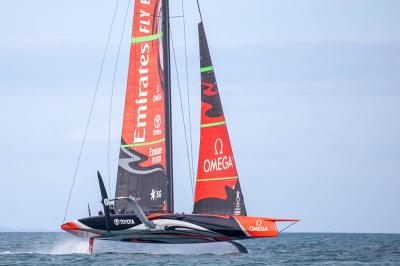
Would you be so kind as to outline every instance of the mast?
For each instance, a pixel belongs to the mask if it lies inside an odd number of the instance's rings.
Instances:
[[[162,8],[163,26],[162,24],[163,32],[162,44],[163,50],[163,67],[164,79],[165,117],[165,121],[167,125],[166,136],[166,168],[167,186],[169,195],[168,197],[170,200],[167,211],[169,213],[174,213],[174,205],[173,182],[173,160],[172,137],[172,125],[171,90],[171,82],[170,59],[170,34],[169,11],[169,0],[162,0]]]

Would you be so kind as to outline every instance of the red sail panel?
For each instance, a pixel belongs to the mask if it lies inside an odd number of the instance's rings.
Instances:
[[[221,102],[206,38],[202,22],[199,26],[201,69],[201,121],[200,146],[195,196],[194,213],[205,213],[225,215],[246,215],[246,212],[235,163]]]
[[[166,173],[166,136],[167,126],[165,122],[165,106],[166,102],[163,82],[162,55],[162,21],[160,1],[152,0],[136,0],[131,44],[129,70],[128,76],[122,134],[116,193],[116,197],[131,196],[137,198],[144,211],[148,213],[162,211],[169,202]],[[117,209],[126,209],[126,202],[117,202]]]

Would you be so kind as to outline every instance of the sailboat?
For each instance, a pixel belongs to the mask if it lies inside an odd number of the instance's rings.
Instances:
[[[60,226],[63,230],[77,236],[89,239],[89,250],[92,254],[94,239],[140,243],[166,243],[170,244],[201,243],[227,241],[236,247],[239,252],[247,253],[247,249],[235,240],[265,237],[277,237],[279,233],[277,222],[295,222],[299,219],[287,219],[247,216],[246,209],[230,141],[206,36],[202,19],[198,25],[200,52],[201,96],[201,110],[200,143],[193,212],[188,214],[174,212],[173,167],[171,112],[171,92],[169,6],[168,0],[135,0],[129,65],[119,158],[115,197],[109,199],[101,174],[97,172],[104,211],[102,215],[68,221]]]

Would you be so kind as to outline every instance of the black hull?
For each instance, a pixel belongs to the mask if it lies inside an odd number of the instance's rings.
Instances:
[[[148,219],[158,225],[158,229],[152,230],[146,229],[137,216],[130,214],[118,214],[110,216],[110,232],[107,233],[105,220],[105,216],[90,217],[72,221],[62,226],[63,229],[68,232],[80,237],[128,242],[173,244],[213,242],[220,241],[228,241],[249,238],[234,217],[230,216],[201,215],[181,214],[158,214],[148,216]],[[75,229],[69,228],[65,225],[71,225],[71,222],[76,227]]]
[[[153,228],[146,227],[136,215],[130,214],[118,214],[110,216],[109,225],[109,232],[107,232],[105,216],[99,216],[80,219],[71,221],[61,226],[63,230],[77,236],[92,239],[141,243],[185,244],[240,240],[252,238],[269,237],[277,237],[279,232],[275,222],[289,222],[294,223],[298,221],[297,219],[288,219],[242,216],[224,216],[208,214],[151,214],[146,217],[153,226]]]

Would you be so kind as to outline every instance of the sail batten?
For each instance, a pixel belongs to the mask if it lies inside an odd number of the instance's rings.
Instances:
[[[155,144],[160,143],[165,141],[165,138],[162,139],[153,141],[144,143],[138,143],[128,144],[122,145],[120,146],[124,148],[129,147],[135,147],[146,146]]]
[[[210,127],[225,125],[226,125],[226,121],[222,121],[218,122],[215,122],[211,123],[203,124],[200,125],[201,128]]]
[[[235,176],[231,177],[216,177],[214,178],[198,177],[199,178],[195,181],[198,182],[212,181],[227,180],[231,180],[238,179],[238,176]]]
[[[194,213],[202,213],[224,215],[237,215],[246,216],[246,211],[235,163],[226,123],[220,98],[213,65],[211,59],[203,24],[199,23],[200,60],[201,86],[201,110],[200,143],[198,167],[195,194]]]
[[[205,67],[201,67],[200,70],[201,73],[214,71],[214,70],[213,66],[207,66]]]
[[[170,122],[168,108],[170,104],[169,89],[170,88],[167,75],[169,71],[168,66],[165,61],[165,54],[168,54],[168,49],[165,45],[165,32],[168,38],[168,28],[166,31],[164,17],[166,0],[155,0],[151,1],[135,0],[134,14],[127,85],[118,170],[116,189],[116,197],[135,197],[145,213],[161,212],[172,209],[172,204],[171,184],[172,174],[169,170],[170,154]],[[124,200],[116,202],[116,210],[128,210],[128,203]]]
[[[163,36],[163,34],[162,32],[158,32],[158,33],[151,35],[140,37],[132,37],[131,40],[132,43],[138,43],[150,41],[154,40],[159,39]]]

